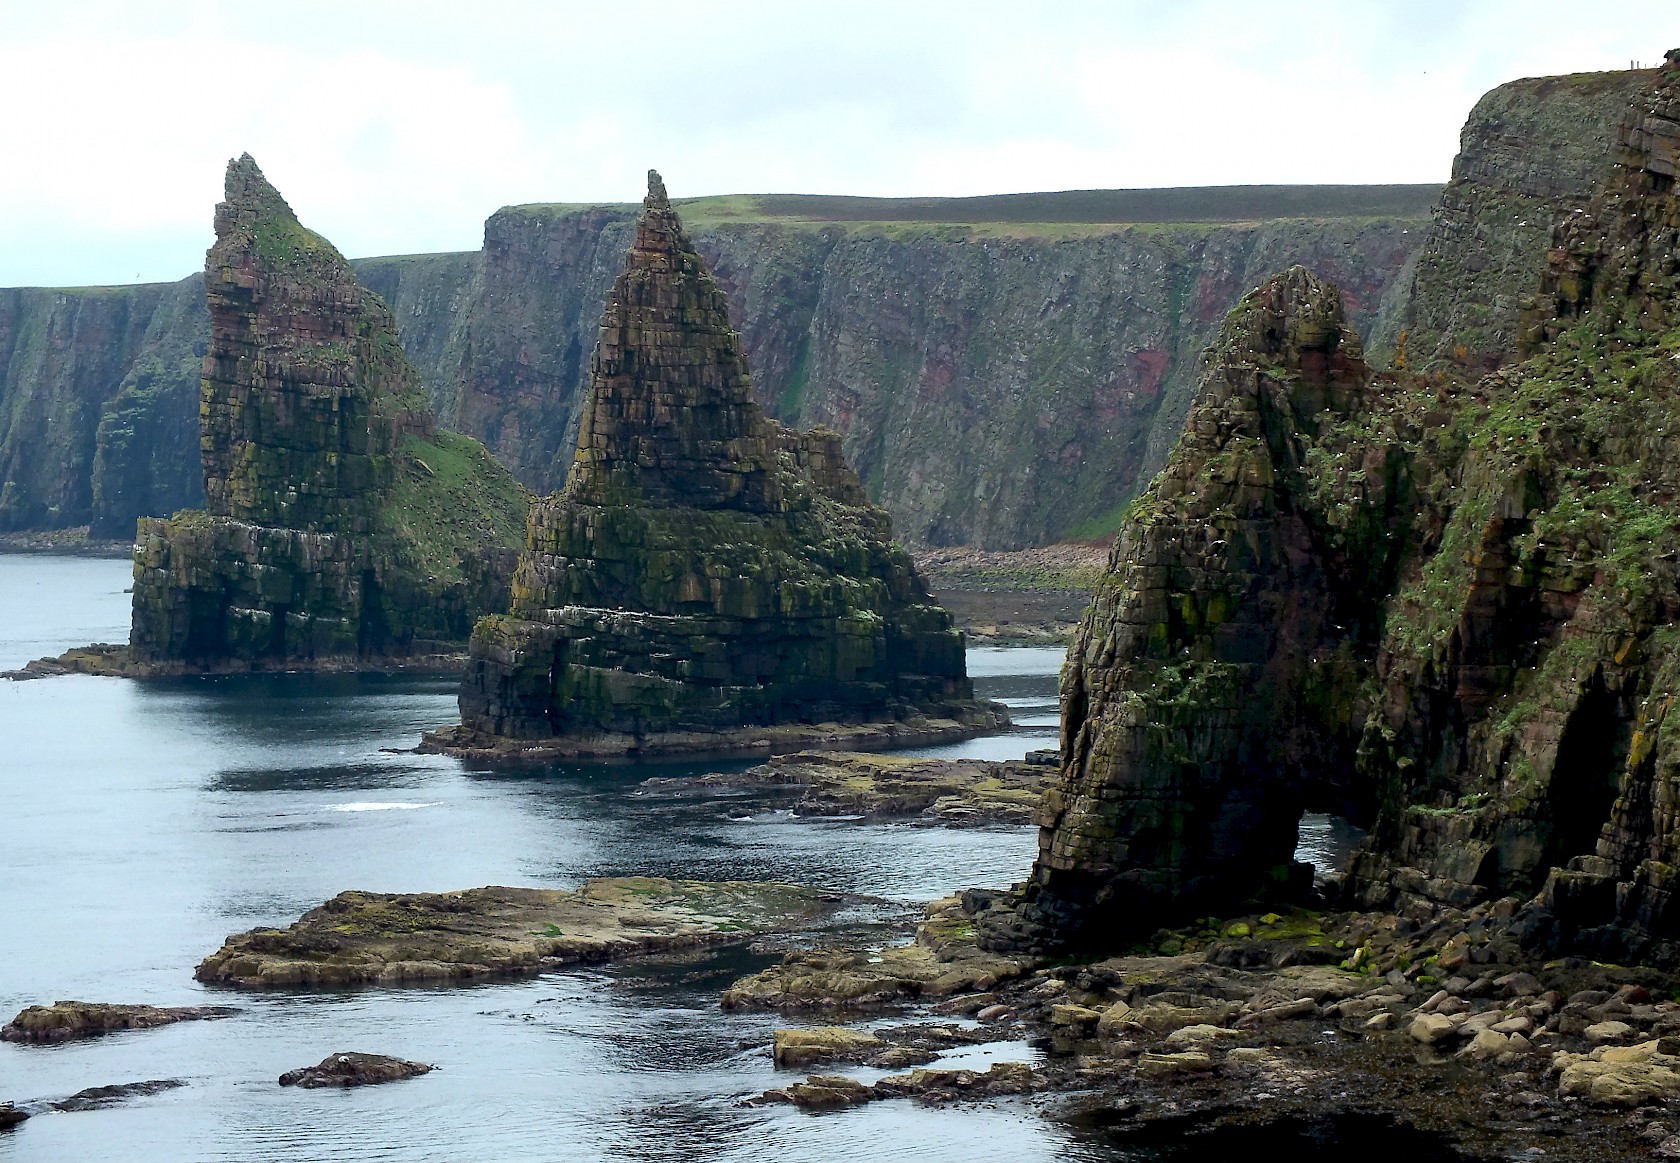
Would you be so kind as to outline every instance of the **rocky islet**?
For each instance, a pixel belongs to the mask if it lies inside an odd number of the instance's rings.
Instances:
[[[510,613],[481,619],[474,631],[460,697],[462,726],[428,736],[426,747],[471,758],[523,760],[689,751],[792,750],[826,738],[828,746],[958,738],[1007,721],[1001,707],[975,701],[965,670],[963,636],[926,590],[884,511],[869,501],[831,431],[787,429],[764,415],[754,399],[740,336],[730,326],[727,299],[687,237],[657,174],[653,173],[634,244],[604,309],[576,457],[564,490],[535,504],[515,579]]]

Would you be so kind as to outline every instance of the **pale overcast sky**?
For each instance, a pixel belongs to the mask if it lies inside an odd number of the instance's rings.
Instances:
[[[1445,181],[1466,112],[1487,88],[1516,77],[1653,64],[1680,41],[1677,0],[1121,0],[1105,3],[878,0],[678,3],[542,0],[181,2],[0,0],[0,285],[112,283],[179,278],[201,267],[226,158],[249,150],[307,223],[352,255],[476,248],[485,216],[506,203],[639,199],[647,167],[661,168],[674,197],[734,192],[958,195],[1035,190],[1247,183]]]

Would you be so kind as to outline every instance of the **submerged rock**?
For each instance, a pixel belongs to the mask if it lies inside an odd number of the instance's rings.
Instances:
[[[278,1085],[305,1088],[348,1087],[377,1084],[407,1079],[431,1072],[434,1066],[383,1055],[354,1052],[340,1052],[329,1056],[316,1065],[289,1071],[279,1076]]]
[[[888,515],[869,501],[831,431],[790,431],[763,415],[753,398],[741,342],[730,326],[727,300],[687,238],[656,173],[627,263],[608,299],[593,360],[591,392],[566,488],[534,508],[508,614],[479,622],[461,695],[462,727],[429,737],[428,747],[485,759],[661,753],[671,751],[783,751],[823,745],[875,746],[901,741],[873,724],[904,724],[913,738],[957,737],[1003,721],[1001,709],[975,702],[966,676],[962,635],[928,593],[907,553],[894,542]]]
[[[106,1109],[136,1097],[143,1097],[186,1086],[187,1082],[177,1079],[162,1079],[87,1088],[63,1099],[53,1101],[48,1105],[54,1110],[62,1112],[81,1112]]]
[[[1024,761],[943,760],[894,755],[834,752],[803,752],[777,758],[741,773],[717,773],[695,778],[663,778],[646,781],[643,786],[663,789],[785,787],[805,789],[792,806],[800,816],[862,816],[872,818],[914,818],[921,822],[954,826],[1031,823],[1034,810],[1054,776],[1054,768]]]
[[[219,1006],[162,1007],[60,1000],[49,1006],[30,1006],[22,1010],[0,1030],[0,1041],[45,1043],[88,1037],[120,1030],[153,1028],[182,1021],[223,1018],[241,1012],[235,1007]]]
[[[702,882],[647,877],[597,878],[574,890],[490,887],[438,894],[341,893],[285,929],[259,929],[233,936],[194,971],[199,981],[249,988],[462,981],[550,971],[572,965],[741,941],[762,933],[810,928],[829,917],[846,897],[806,887],[768,882]]]
[[[349,265],[331,244],[302,225],[248,155],[231,162],[204,278],[212,322],[200,407],[206,509],[140,521],[136,539],[132,633],[127,657],[69,656],[61,663],[97,673],[147,674],[272,668],[377,666],[381,660],[444,654],[467,638],[476,615],[504,607],[528,497],[478,441],[438,430],[418,375],[398,345],[395,319],[379,297],[361,287]]]
[[[12,1104],[8,1102],[0,1102],[0,1130],[6,1130],[16,1126],[29,1118],[29,1113],[18,1109]]]

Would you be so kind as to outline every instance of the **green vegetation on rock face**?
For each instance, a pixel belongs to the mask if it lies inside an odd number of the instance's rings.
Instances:
[[[436,431],[423,384],[399,345],[392,313],[377,296],[358,285],[348,265],[327,242],[301,226],[248,155],[229,164],[227,200],[217,208],[218,241],[207,257],[205,286],[214,326],[200,394],[206,512],[183,511],[170,521],[143,519],[138,531],[131,649],[139,668],[155,670],[339,664],[426,652],[465,638],[476,615],[505,606],[515,547],[523,532],[527,496],[511,475],[472,438]]]
[[[650,175],[650,191],[627,262],[602,313],[573,471],[564,490],[533,508],[527,547],[515,576],[511,616],[484,620],[475,631],[461,702],[464,728],[488,739],[713,732],[749,725],[887,720],[974,707],[964,668],[962,637],[925,589],[884,512],[870,504],[831,431],[792,431],[765,417],[755,402],[740,337],[730,326],[727,298],[684,233],[656,175]]]
[[[1379,907],[1542,895],[1522,926],[1530,939],[1611,959],[1680,959],[1680,913],[1669,906],[1680,853],[1667,809],[1680,789],[1680,749],[1666,723],[1680,666],[1680,273],[1673,256],[1680,225],[1680,51],[1633,94],[1597,197],[1556,221],[1546,271],[1535,281],[1503,367],[1474,382],[1454,374],[1371,374],[1334,338],[1334,292],[1296,271],[1266,285],[1229,318],[1178,449],[1130,515],[1063,677],[1064,779],[1050,797],[1032,887],[989,921],[997,942],[1093,941],[1246,894],[1287,861],[1302,808],[1340,812],[1372,828],[1346,882],[1354,903]]]

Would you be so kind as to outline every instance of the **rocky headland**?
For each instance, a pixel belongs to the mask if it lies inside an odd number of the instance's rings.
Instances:
[[[590,396],[566,488],[534,506],[509,613],[478,622],[460,695],[462,726],[427,736],[425,747],[473,759],[522,761],[694,751],[751,754],[820,746],[853,747],[959,738],[1007,721],[1001,707],[975,701],[966,675],[962,634],[928,593],[884,511],[870,502],[830,430],[793,431],[764,416],[754,399],[741,339],[730,326],[727,299],[688,239],[656,173],[633,246],[602,316]]]

